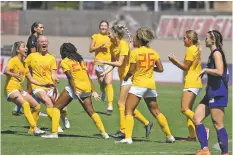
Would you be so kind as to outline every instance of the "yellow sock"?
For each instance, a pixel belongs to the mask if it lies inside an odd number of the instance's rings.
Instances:
[[[149,124],[149,121],[143,116],[139,110],[135,109],[134,114],[135,118],[136,118],[142,123],[146,126]]]
[[[187,117],[187,122],[189,133],[189,137],[194,138],[196,137],[195,126],[193,122],[192,121],[192,120],[194,116],[194,112],[190,110],[185,110],[187,111],[183,112]]]
[[[47,113],[50,119],[52,119],[53,113],[53,108],[46,108]]]
[[[120,131],[123,133],[125,133],[125,106],[124,105],[120,105],[119,107],[120,117]]]
[[[111,106],[112,106],[113,98],[114,94],[112,84],[108,84],[110,85],[106,85],[106,92],[108,101],[108,105]]]
[[[58,133],[58,129],[60,120],[60,110],[57,108],[53,108],[52,123],[52,133],[56,133],[57,134]]]
[[[91,116],[96,125],[96,126],[102,134],[105,134],[106,132],[104,126],[100,117],[97,113],[95,113]]]
[[[31,128],[34,129],[37,127],[36,123],[31,112],[29,103],[28,102],[24,102],[22,105],[22,106],[24,110],[24,114],[27,120],[30,125]]]
[[[187,116],[187,122],[189,133],[189,137],[192,138],[196,138],[196,134],[194,122],[193,124],[192,120],[190,120]]]
[[[125,138],[128,139],[132,139],[132,135],[134,126],[134,119],[132,115],[126,115],[126,120],[125,121],[126,125],[125,132]]]
[[[33,107],[32,114],[34,119],[36,123],[37,126],[39,124],[37,124],[39,117],[39,115],[41,107],[40,104],[38,105],[34,108]],[[31,127],[30,126],[29,133],[33,133],[34,131],[35,130]]]
[[[168,124],[166,117],[161,113],[157,116],[156,120],[157,119],[160,126],[162,130],[168,138],[169,136],[170,138],[171,134]]]

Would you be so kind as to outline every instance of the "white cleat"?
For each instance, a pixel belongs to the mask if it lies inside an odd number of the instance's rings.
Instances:
[[[35,130],[34,131],[34,135],[36,135],[36,136],[45,134],[46,132],[38,128]]]
[[[132,139],[122,139],[121,141],[117,141],[114,143],[119,144],[132,144],[133,143]]]
[[[174,143],[175,142],[175,138],[172,136],[168,137],[167,137],[165,141],[167,142],[165,143]]]
[[[61,127],[60,125],[58,128],[58,132],[60,133],[64,132],[62,128]]]
[[[70,127],[70,123],[68,119],[68,118],[61,117],[63,123],[65,127],[65,128],[69,129]]]
[[[102,137],[105,139],[109,139],[110,138],[108,134],[107,133],[103,133],[105,134],[102,134]]]
[[[109,113],[111,113],[113,111],[113,107],[112,106],[108,106],[107,111]]]
[[[58,138],[58,134],[54,133],[50,134],[40,136],[43,138],[53,139]]]

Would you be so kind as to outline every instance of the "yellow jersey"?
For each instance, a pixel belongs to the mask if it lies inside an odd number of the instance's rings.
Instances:
[[[136,49],[130,52],[130,63],[134,63],[136,64],[136,68],[133,74],[132,83],[133,81],[133,86],[148,88],[152,89],[156,89],[156,86],[154,78],[154,67],[155,63],[160,57],[158,53],[152,49],[144,46],[141,47]]]
[[[193,46],[188,47],[185,54],[185,58],[184,60],[192,61],[192,65],[190,66],[189,70],[184,72],[184,88],[202,88],[202,82],[201,78],[196,79],[198,75],[201,71],[202,70],[201,63],[201,56],[199,60],[198,58],[199,54],[197,47],[195,45],[191,45]]]
[[[41,83],[54,83],[54,81],[52,79],[52,71],[57,69],[56,60],[56,58],[52,55],[48,53],[45,55],[44,56],[39,53],[40,52],[34,52],[36,53],[31,53],[25,60],[26,64],[32,68],[32,75],[34,79]],[[32,85],[32,90],[38,89],[42,89],[47,90],[52,88],[47,88],[42,86],[38,86],[34,84],[30,84]]]
[[[112,53],[116,60],[119,60],[120,55],[121,56],[125,56],[124,62],[123,62],[122,66],[118,67],[118,72],[120,80],[121,81],[123,81],[124,78],[128,72],[130,64],[129,66],[129,49],[130,51],[129,45],[126,41],[122,40],[121,40],[119,44],[117,45],[119,46],[114,47],[112,51]]]
[[[61,61],[61,66],[64,72],[69,71],[70,71],[72,77],[75,85],[76,89],[81,92],[91,92],[92,88],[91,87],[91,83],[88,76],[87,69],[87,68],[84,61],[81,62],[81,64],[78,62],[74,60],[68,59],[70,58],[66,58]]]
[[[25,79],[25,77],[29,72],[28,66],[17,57],[19,56],[17,56],[10,58],[8,61],[7,66],[11,72],[15,73],[19,73],[22,77],[21,76],[21,81],[20,81],[16,78],[12,76],[7,76],[7,78],[5,88],[5,92],[8,94],[15,90],[18,90],[22,91],[23,90],[22,85]]]
[[[95,51],[95,58],[98,59],[110,62],[111,60],[110,46],[111,46],[110,38],[106,35],[105,35],[99,33],[92,35],[91,39],[92,38],[95,41],[95,45],[93,46],[99,46],[105,43],[106,42],[110,42],[104,46],[100,48]],[[95,62],[96,65],[104,65],[101,63]]]

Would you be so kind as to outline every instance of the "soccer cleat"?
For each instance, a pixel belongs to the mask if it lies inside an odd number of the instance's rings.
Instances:
[[[64,132],[62,128],[61,127],[60,125],[58,128],[58,132],[60,133]]]
[[[211,155],[211,154],[208,148],[200,150],[195,154],[198,155]]]
[[[50,134],[40,136],[43,138],[46,138],[51,139],[58,138],[58,134],[54,133]]]
[[[113,108],[110,104],[107,109],[107,112],[111,113],[113,110]]]
[[[12,113],[13,116],[19,116],[24,115],[24,113],[20,111],[17,111],[13,110]]]
[[[102,137],[105,139],[109,139],[110,138],[108,134],[107,133],[103,133],[105,134],[102,134]]]
[[[38,128],[35,130],[34,131],[34,135],[37,135],[35,136],[45,134],[46,132]]]
[[[63,123],[65,127],[65,128],[69,129],[70,127],[70,123],[68,119],[68,118],[61,117]]]
[[[104,90],[101,95],[101,99],[102,101],[106,101],[106,92]]]
[[[210,131],[210,129],[209,128],[205,128],[207,135],[207,141],[209,139]]]
[[[167,143],[174,143],[175,142],[175,138],[172,136],[168,137],[167,137],[165,141]]]
[[[133,143],[132,139],[122,139],[121,141],[117,141],[114,143],[119,144],[132,144]]]
[[[125,138],[125,134],[120,131],[117,131],[115,134],[111,135],[112,137],[117,138]]]
[[[145,125],[146,133],[146,137],[148,137],[151,131],[152,125],[153,127],[153,122],[149,122],[149,123],[146,127]]]
[[[40,111],[39,116],[47,117],[48,115],[42,112],[41,113]]]

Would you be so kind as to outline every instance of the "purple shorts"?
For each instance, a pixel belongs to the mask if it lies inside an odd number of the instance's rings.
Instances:
[[[213,107],[227,107],[228,101],[228,96],[217,96],[213,98],[208,98],[207,96],[203,96],[205,97],[201,100],[200,104],[204,104],[210,107],[210,108]]]

